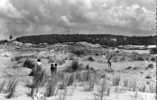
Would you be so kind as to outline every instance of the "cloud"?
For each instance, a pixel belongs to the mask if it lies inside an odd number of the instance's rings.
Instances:
[[[20,14],[15,7],[13,7],[13,5],[8,1],[10,0],[1,0],[0,3],[0,11],[1,15],[4,15],[8,17],[19,18],[22,16]]]
[[[71,27],[75,25],[75,24],[71,22],[69,18],[66,16],[61,16],[59,20],[61,25],[65,26],[64,27],[68,26],[66,27]]]
[[[1,34],[7,33],[8,34],[12,33],[17,36],[29,34],[52,33],[65,33],[72,32],[77,33],[75,32],[86,33],[105,33],[129,35],[131,34],[138,35],[149,35],[154,34],[155,20],[155,0],[0,0],[0,17],[1,29],[5,29]]]

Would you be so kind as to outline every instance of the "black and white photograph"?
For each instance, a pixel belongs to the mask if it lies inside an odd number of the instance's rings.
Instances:
[[[0,0],[0,100],[157,100],[157,0]]]

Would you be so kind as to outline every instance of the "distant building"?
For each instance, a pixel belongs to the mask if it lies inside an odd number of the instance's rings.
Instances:
[[[157,48],[157,45],[149,45],[148,44],[147,49],[150,49]]]
[[[118,48],[131,49],[146,49],[145,45],[126,45],[122,46],[122,45],[117,47],[120,47]]]
[[[117,39],[115,38],[111,38],[111,41],[117,42]]]

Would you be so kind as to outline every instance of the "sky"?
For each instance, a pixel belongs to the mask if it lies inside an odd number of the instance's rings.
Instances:
[[[26,35],[50,34],[64,34],[62,33],[69,34],[105,34],[128,35],[135,35],[139,36],[148,35],[155,35],[155,29],[156,5],[155,0],[0,0],[0,39],[6,39],[11,33],[14,37]]]

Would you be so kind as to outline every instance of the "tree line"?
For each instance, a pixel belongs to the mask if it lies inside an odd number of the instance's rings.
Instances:
[[[20,42],[27,43],[31,43],[35,44],[44,43],[53,44],[57,43],[72,42],[79,42],[83,41],[96,44],[97,43],[103,45],[111,46],[126,45],[150,45],[157,44],[157,36],[128,36],[116,35],[100,34],[52,34],[50,35],[41,35],[27,36],[19,37],[14,40],[16,40]]]

